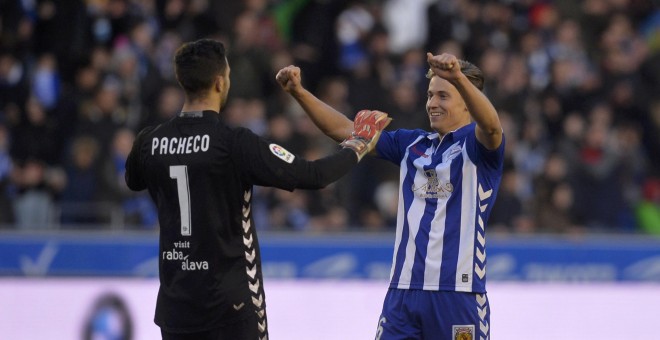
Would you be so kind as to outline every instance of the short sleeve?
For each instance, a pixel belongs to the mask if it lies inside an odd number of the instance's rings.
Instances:
[[[504,156],[505,142],[505,137],[503,134],[501,144],[497,149],[491,150],[488,149],[484,146],[476,139],[476,135],[472,134],[472,136],[467,139],[468,154],[475,164],[481,164],[489,169],[499,169],[502,165]]]
[[[383,131],[379,140],[376,146],[376,150],[380,158],[387,160],[395,164],[399,165],[405,154],[406,148],[420,135],[426,133],[422,130],[413,130],[399,129],[392,131]]]

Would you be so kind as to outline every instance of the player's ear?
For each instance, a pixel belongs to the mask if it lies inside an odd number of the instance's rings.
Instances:
[[[217,92],[222,93],[223,88],[226,86],[224,79],[225,78],[219,75],[215,77],[214,86],[214,90]]]

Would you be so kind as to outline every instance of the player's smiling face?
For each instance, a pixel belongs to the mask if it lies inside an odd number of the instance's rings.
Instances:
[[[427,95],[426,109],[430,120],[430,127],[436,131],[443,135],[470,123],[470,116],[465,103],[463,99],[455,87],[446,80],[434,75],[430,80]]]

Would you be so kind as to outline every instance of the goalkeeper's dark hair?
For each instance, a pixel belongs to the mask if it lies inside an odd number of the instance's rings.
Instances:
[[[484,86],[484,76],[482,71],[478,67],[471,63],[467,61],[458,59],[459,63],[461,72],[465,75],[472,84],[480,90],[483,90]],[[435,75],[431,69],[427,70],[426,78],[430,79]]]
[[[214,83],[216,76],[220,75],[224,75],[227,70],[227,63],[225,47],[222,43],[211,39],[201,39],[196,41],[186,43],[177,49],[174,57],[175,73],[177,80],[189,99],[197,99],[203,96],[206,92]]]

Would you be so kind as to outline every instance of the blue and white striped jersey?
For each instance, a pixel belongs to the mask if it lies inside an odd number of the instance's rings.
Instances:
[[[459,291],[466,292],[485,293],[486,271],[486,244],[485,235],[486,223],[496,197],[503,171],[504,139],[497,150],[489,151],[476,140],[475,131],[476,124],[472,123],[447,134],[441,139],[438,134],[420,130],[408,130],[384,131],[378,143],[376,149],[380,157],[400,165],[400,175],[396,238],[391,273],[390,288]]]

